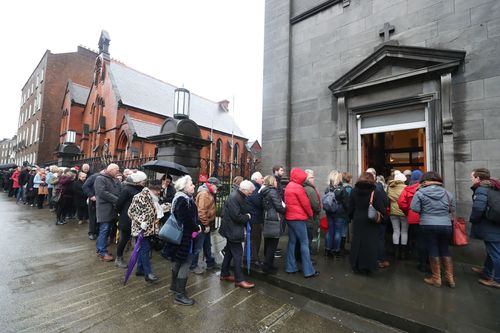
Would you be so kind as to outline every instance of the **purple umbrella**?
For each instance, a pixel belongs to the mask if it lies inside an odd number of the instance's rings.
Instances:
[[[250,273],[250,266],[251,256],[250,237],[250,230],[251,230],[250,226],[250,222],[247,222],[246,229],[246,255],[247,271],[249,275]]]
[[[126,284],[133,270],[138,258],[138,254],[140,247],[142,241],[144,237],[144,232],[142,229],[138,236],[128,264],[124,279],[124,285]]]

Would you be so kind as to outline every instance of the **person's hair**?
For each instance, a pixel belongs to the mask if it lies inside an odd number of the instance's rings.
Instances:
[[[442,183],[443,181],[442,177],[437,172],[433,171],[429,171],[425,173],[424,173],[421,179],[421,181],[422,183],[426,181],[434,181]]]
[[[333,170],[329,173],[328,177],[328,181],[327,184],[332,186],[336,186],[340,183],[342,182],[342,173],[341,173],[337,170]]]
[[[386,184],[384,176],[380,175],[376,176],[376,181],[382,183],[382,184]]]
[[[370,167],[371,168],[366,169],[366,172],[370,173],[374,175],[375,178],[377,174],[375,169]]]
[[[262,174],[261,173],[257,171],[258,172],[254,172],[251,176],[251,180],[257,181],[256,180],[261,177],[262,177]]]
[[[162,186],[161,185],[161,180],[153,179],[148,181],[147,186],[150,189],[157,190],[161,190]]]
[[[363,172],[359,177],[356,183],[357,184],[362,183],[366,183],[370,184],[375,185],[375,178],[372,172]]]
[[[278,170],[284,167],[281,165],[274,165],[272,168],[272,170],[273,174],[278,171],[280,171]]]
[[[120,169],[118,165],[114,163],[112,163],[108,165],[106,169],[107,173],[108,172],[112,170],[115,169],[119,170]]]
[[[239,186],[240,184],[244,179],[242,176],[236,176],[233,180],[233,185]]]
[[[177,192],[178,191],[183,191],[189,183],[190,181],[192,184],[192,180],[191,176],[187,175],[184,176],[178,179],[177,180],[174,185]]]
[[[268,175],[264,177],[264,185],[267,186],[274,186],[274,181],[275,183],[276,179],[274,175]]]
[[[344,183],[350,183],[352,179],[352,174],[348,172],[342,172],[342,178]]]
[[[77,179],[79,179],[81,174],[85,174],[86,177],[87,175],[85,172],[81,171],[79,173],[78,171]]]
[[[239,189],[242,191],[250,191],[255,189],[255,188],[254,184],[250,181],[246,180],[243,180],[239,185]]]
[[[491,176],[489,170],[485,168],[478,168],[473,170],[473,175],[481,180],[489,180]]]

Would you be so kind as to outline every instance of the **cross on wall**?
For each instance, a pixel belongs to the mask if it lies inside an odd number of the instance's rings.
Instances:
[[[390,40],[390,36],[392,32],[393,34],[395,30],[395,27],[387,22],[386,22],[381,30],[379,30],[379,35],[383,37],[384,40],[382,41],[386,42]]]

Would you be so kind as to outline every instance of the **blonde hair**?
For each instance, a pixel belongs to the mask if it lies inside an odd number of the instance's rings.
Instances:
[[[274,186],[274,184],[276,180],[275,176],[273,175],[268,175],[264,177],[264,185],[267,186]]]
[[[328,177],[328,181],[327,184],[332,186],[336,186],[340,183],[342,182],[342,173],[337,170],[333,170],[329,173]]]

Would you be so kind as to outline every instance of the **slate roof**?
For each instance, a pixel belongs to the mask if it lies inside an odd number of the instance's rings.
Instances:
[[[140,138],[147,138],[147,137],[160,134],[160,130],[162,126],[151,123],[131,118],[128,118],[127,121],[128,124],[130,129]]]
[[[130,68],[120,63],[111,62],[110,67],[110,72],[117,98],[125,105],[132,106],[147,111],[165,116],[173,117],[174,101],[174,91],[177,87],[159,80]],[[213,123],[214,130],[222,131],[231,134],[234,130],[234,135],[244,137],[245,136],[230,114],[222,110],[221,106],[217,103],[191,93],[190,114],[190,118],[200,125],[206,128],[211,128]]]
[[[90,87],[85,87],[72,82],[73,81],[69,80],[68,85],[69,90],[70,92],[71,100],[76,103],[83,105],[85,105],[90,91]]]

